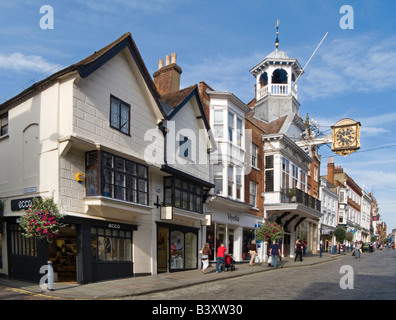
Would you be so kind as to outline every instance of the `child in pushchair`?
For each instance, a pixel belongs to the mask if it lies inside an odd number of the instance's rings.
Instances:
[[[235,262],[232,257],[231,255],[227,255],[225,258],[226,263],[225,264],[226,270],[229,271],[229,269],[232,271],[236,270],[235,269]]]

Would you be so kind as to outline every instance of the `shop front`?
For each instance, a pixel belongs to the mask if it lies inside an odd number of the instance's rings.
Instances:
[[[212,225],[208,226],[204,228],[203,237],[209,244],[213,254],[209,257],[211,261],[216,259],[216,251],[222,242],[226,247],[229,254],[232,255],[233,259],[237,262],[250,261],[250,256],[247,247],[256,237],[255,231],[257,226],[261,223],[260,218],[246,213],[240,212],[225,211],[218,208],[211,207],[212,221]]]
[[[45,240],[40,240],[33,238],[25,239],[16,218],[7,218],[7,239],[8,275],[12,278],[35,282],[39,282],[41,277],[40,268],[48,263],[48,261],[52,261],[56,281],[62,282],[69,281],[81,284],[125,277],[133,276],[132,250],[133,246],[133,232],[138,226],[109,221],[81,218],[68,216],[63,221],[68,225],[63,228],[57,238],[50,243]]]
[[[195,269],[198,269],[198,241],[199,229],[197,228],[174,224],[165,223],[161,222],[157,222],[157,273],[167,272],[171,272]]]

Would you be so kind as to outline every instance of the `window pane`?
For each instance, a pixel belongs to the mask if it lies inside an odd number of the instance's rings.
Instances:
[[[103,153],[103,165],[110,168],[113,168],[113,156],[109,154],[105,153]]]
[[[219,125],[217,124],[216,123],[213,127],[214,134],[215,138],[222,138],[224,137],[223,124]]]
[[[136,166],[136,164],[130,161],[126,161],[126,172],[129,174],[133,175],[137,175]]]
[[[132,243],[131,239],[126,239],[124,244],[125,254],[125,261],[132,261]]]
[[[147,178],[147,167],[140,165],[138,165],[138,177],[145,178]]]
[[[129,107],[123,104],[121,104],[121,119],[120,130],[125,133],[128,134],[129,134]]]
[[[99,238],[98,236],[98,259],[101,260],[105,260],[105,252],[104,237],[100,236]]]
[[[234,141],[233,140],[233,136],[234,122],[234,114],[229,112],[228,115],[228,135],[229,135],[228,137],[230,142]]]
[[[237,118],[237,145],[240,146],[242,145],[242,120],[239,118]]]
[[[115,157],[115,166],[114,166],[116,170],[125,172],[125,160],[117,157]]]
[[[112,257],[112,242],[110,237],[106,237],[104,238],[105,254],[105,261],[111,261]]]
[[[91,255],[93,260],[96,260],[97,258],[97,240],[96,236],[92,231],[91,234],[92,232],[91,241]],[[96,228],[94,232],[96,233]],[[93,227],[92,229],[94,229]]]
[[[266,156],[265,159],[265,167],[266,169],[273,168],[274,166],[274,156],[272,155],[270,156]]]
[[[119,129],[120,127],[120,101],[116,99],[111,99],[111,109],[110,120],[111,126],[116,128]]]
[[[223,110],[214,110],[214,123],[223,123]]]
[[[125,239],[121,238],[119,240],[119,261],[125,261]]]
[[[113,172],[109,170],[104,170],[104,181],[103,194],[104,196],[113,197]]]
[[[215,194],[222,194],[223,192],[223,180],[221,179],[216,179],[214,180],[215,188]]]
[[[139,179],[138,182],[138,190],[143,192],[147,192],[147,181]]]
[[[98,187],[97,172],[96,168],[92,168],[94,169],[88,169],[86,173],[87,177],[86,178],[86,183],[87,189],[86,191],[88,196],[91,196],[98,195]]]
[[[143,204],[148,204],[147,193],[139,192],[138,195],[138,203]]]

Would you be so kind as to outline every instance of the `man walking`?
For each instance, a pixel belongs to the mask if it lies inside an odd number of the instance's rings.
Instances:
[[[279,257],[281,253],[280,251],[280,247],[278,243],[274,240],[272,245],[271,246],[270,250],[271,248],[270,254],[272,257],[272,264],[274,268],[277,268],[278,258]]]
[[[226,247],[225,249],[224,243],[221,243],[221,244],[217,251],[217,256],[216,269],[216,273],[220,272],[219,271],[219,267],[221,261],[222,263],[222,268],[224,272],[225,270],[225,256],[227,252]]]

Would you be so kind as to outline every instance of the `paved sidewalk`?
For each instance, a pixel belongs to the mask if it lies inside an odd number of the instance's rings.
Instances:
[[[260,263],[250,267],[248,263],[236,264],[236,270],[216,273],[215,270],[215,264],[211,264],[207,270],[207,274],[203,274],[200,269],[187,271],[174,272],[142,277],[119,279],[81,285],[73,283],[55,283],[55,291],[42,290],[38,284],[31,283],[10,279],[0,278],[0,286],[6,287],[17,288],[32,293],[41,294],[58,299],[76,299],[83,300],[117,299],[170,290],[188,287],[193,285],[237,277],[260,272],[271,272],[272,267],[268,267],[267,263]],[[283,258],[281,264],[285,268],[289,268],[302,267],[332,261],[344,255],[337,254],[333,255],[324,252],[321,259],[318,255],[308,255],[304,257],[303,262],[294,262],[294,258]]]

